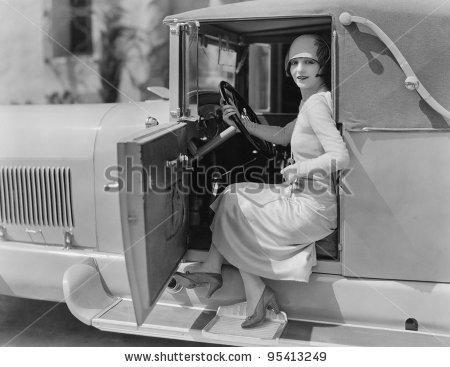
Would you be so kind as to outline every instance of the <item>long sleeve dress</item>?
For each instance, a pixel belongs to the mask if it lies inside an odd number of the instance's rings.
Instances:
[[[336,196],[330,177],[331,172],[343,169],[348,165],[349,157],[345,144],[332,118],[331,92],[320,92],[313,95],[301,106],[297,119],[282,129],[259,125],[251,128],[254,135],[285,145],[290,141],[296,170],[301,177],[299,185],[275,184],[266,184],[246,182],[229,185],[210,206],[216,212],[211,225],[213,244],[229,263],[246,272],[272,279],[308,282],[313,266],[317,264],[314,243],[332,233],[337,226],[337,205]]]

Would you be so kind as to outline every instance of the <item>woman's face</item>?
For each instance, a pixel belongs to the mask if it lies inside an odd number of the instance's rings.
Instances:
[[[323,79],[319,76],[315,76],[319,73],[320,67],[319,63],[313,59],[305,57],[300,57],[290,60],[290,72],[296,84],[299,88],[304,90],[309,89],[314,90],[319,88],[323,83]]]

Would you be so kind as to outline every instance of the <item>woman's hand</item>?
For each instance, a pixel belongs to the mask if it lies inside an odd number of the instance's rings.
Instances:
[[[300,177],[298,170],[295,164],[291,164],[282,169],[280,172],[283,176],[284,182],[290,185],[292,183],[297,179]]]
[[[222,106],[223,115],[223,119],[227,124],[236,128],[237,128],[236,124],[232,121],[231,116],[234,115],[241,121],[238,110],[237,109],[234,105],[226,105],[226,104]]]

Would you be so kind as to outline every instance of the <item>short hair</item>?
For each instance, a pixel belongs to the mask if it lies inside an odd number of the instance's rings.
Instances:
[[[319,63],[322,68],[327,65],[331,58],[331,52],[330,48],[328,44],[323,37],[317,34],[312,34],[312,35],[315,40],[315,44],[317,47],[317,52],[316,50],[317,58]]]

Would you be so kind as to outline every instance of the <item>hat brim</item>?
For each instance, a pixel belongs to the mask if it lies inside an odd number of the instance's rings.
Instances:
[[[308,58],[313,60],[317,62],[318,62],[316,55],[314,55],[308,52],[303,52],[294,55],[290,57],[289,62],[296,58]]]

